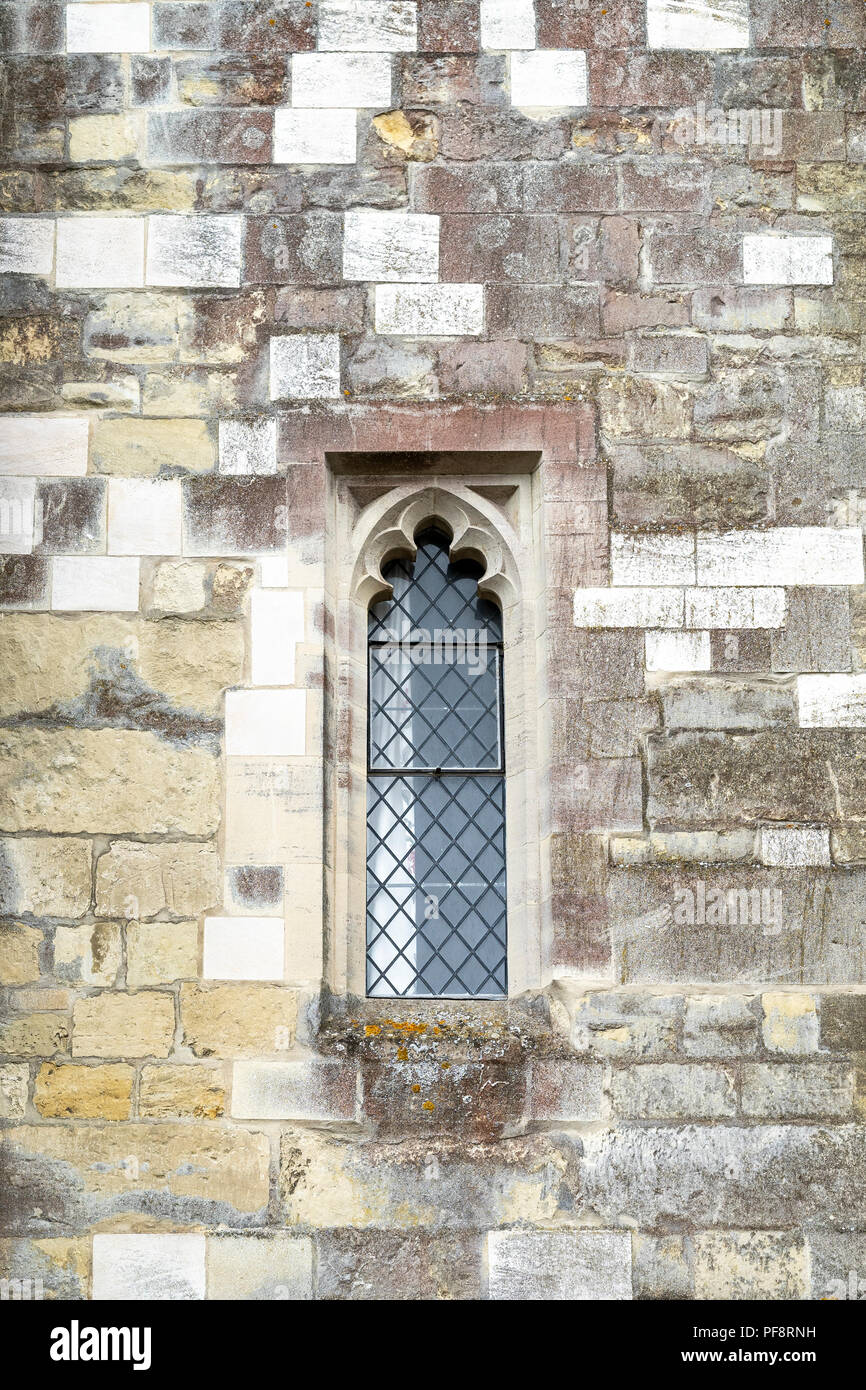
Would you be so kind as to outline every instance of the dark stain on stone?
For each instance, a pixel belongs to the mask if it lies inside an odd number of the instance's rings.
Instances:
[[[233,895],[239,904],[250,907],[259,906],[277,906],[281,904],[283,895],[283,869],[279,866],[247,866],[232,868],[230,872]]]
[[[197,745],[215,754],[219,752],[223,724],[220,718],[172,706],[165,695],[146,684],[131,667],[128,656],[116,648],[102,646],[93,648],[89,690],[75,699],[36,713],[26,713],[1,721],[2,726],[32,725],[97,729],[112,728],[151,732],[172,743],[184,746]]]

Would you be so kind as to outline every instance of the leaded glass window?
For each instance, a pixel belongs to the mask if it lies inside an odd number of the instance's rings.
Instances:
[[[367,992],[369,996],[429,997],[503,997],[506,992],[506,891],[501,612],[477,593],[482,567],[469,560],[450,561],[448,537],[433,528],[418,536],[416,558],[396,560],[382,570],[394,593],[371,608],[368,627],[369,700],[367,836]]]

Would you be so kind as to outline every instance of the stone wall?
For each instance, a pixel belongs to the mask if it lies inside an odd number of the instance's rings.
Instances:
[[[839,1298],[866,1274],[866,1145],[866,633],[863,331],[866,265],[866,6],[856,0],[431,0],[0,0],[3,159],[0,171],[0,886],[2,1193],[0,1277],[34,1281],[56,1298]],[[537,980],[505,1003],[370,1001],[345,993],[336,961],[357,924],[339,919],[329,836],[346,737],[336,590],[341,474],[356,471],[358,512],[407,477],[485,483],[489,507],[509,526],[507,474],[531,477],[538,686],[518,716],[539,740],[538,815],[527,848],[543,887]],[[512,911],[511,944],[528,929]]]

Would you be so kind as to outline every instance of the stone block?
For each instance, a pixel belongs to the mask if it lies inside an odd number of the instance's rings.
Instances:
[[[105,417],[94,424],[92,458],[96,472],[129,476],[159,475],[163,469],[175,469],[182,459],[182,468],[188,472],[208,472],[213,468],[216,452],[208,422],[194,419],[152,419]]]
[[[807,1063],[789,1063],[749,1064],[742,1069],[742,1106],[744,1114],[754,1118],[779,1120],[802,1119],[852,1119],[856,1075],[848,1064],[815,1061]]]
[[[56,928],[54,940],[54,974],[58,979],[74,984],[114,986],[122,964],[122,940],[119,924],[102,922],[97,924],[88,923],[75,926],[64,926]]]
[[[168,1056],[173,1044],[175,1017],[173,997],[168,993],[146,990],[135,993],[105,992],[77,1000],[73,1009],[73,1055],[79,1057],[133,1057]]]
[[[538,50],[512,53],[510,60],[510,96],[514,107],[535,108],[579,108],[588,105],[588,79],[586,54],[579,50]]]
[[[734,1075],[722,1067],[692,1063],[684,1065],[671,1063],[644,1063],[638,1066],[613,1070],[611,1091],[614,1114],[630,1120],[687,1119],[717,1119],[736,1115],[737,1110]]]
[[[28,1098],[30,1069],[28,1064],[2,1064],[0,1068],[0,1118],[7,1120],[21,1119],[25,1116]]]
[[[667,672],[708,671],[711,666],[710,632],[683,632],[647,631],[646,636],[646,663],[648,672]]]
[[[755,1012],[749,1007],[749,1000],[735,995],[719,994],[700,994],[687,998],[684,1018],[683,1049],[689,1055],[699,1057],[733,1057],[753,1054],[757,1048],[758,1022]]]
[[[235,1119],[282,1120],[354,1120],[356,1113],[356,1068],[343,1060],[315,1059],[273,1062],[243,1061],[233,1064],[232,1115]]]
[[[799,722],[802,727],[825,728],[866,728],[866,673],[833,675],[800,675],[797,680]]]
[[[575,591],[573,620],[577,627],[590,628],[618,627],[623,628],[670,628],[680,626],[683,620],[683,605],[682,592],[679,588],[635,586],[619,588],[582,588]]]
[[[220,1056],[259,1056],[287,1051],[292,1045],[297,1021],[298,997],[296,991],[263,984],[230,983],[205,986],[186,984],[181,985],[181,1018],[185,1043],[197,1057]]]
[[[179,481],[153,481],[149,479],[111,478],[108,485],[108,551],[110,555],[166,555],[179,554],[181,550],[181,490]]]
[[[35,838],[15,837],[0,841],[0,916],[30,915],[38,917],[77,918],[88,910],[91,892],[91,846],[88,841],[68,838],[41,837]]]
[[[335,165],[354,164],[357,156],[357,115],[354,109],[338,107],[330,110],[319,107],[310,109],[280,108],[274,112],[274,162],[298,165]]]
[[[148,285],[196,287],[215,286],[234,287],[240,285],[241,265],[242,219],[236,216],[191,216],[163,215],[149,217],[145,278]]]
[[[45,1062],[37,1073],[33,1101],[35,1109],[46,1119],[85,1119],[126,1120],[130,1118],[134,1069],[124,1064],[103,1066],[57,1065]]]
[[[250,556],[272,552],[283,553],[290,535],[286,477],[245,476],[228,478],[204,478],[184,481],[184,553],[193,556]],[[292,512],[292,528],[296,523],[296,514]]]
[[[106,216],[102,217],[75,216],[59,218],[57,225],[56,287],[67,289],[135,287],[144,284],[144,221],[140,218]]]
[[[716,534],[699,532],[697,540],[698,583],[702,585],[818,585],[863,584],[864,574],[862,534],[855,528],[795,527],[775,527],[763,532],[738,531]]]
[[[172,1119],[177,1118],[217,1119],[225,1113],[226,1089],[223,1068],[204,1065],[162,1063],[146,1065],[142,1068],[139,1085],[139,1113],[142,1118]]]
[[[141,53],[150,50],[150,4],[132,0],[127,3],[106,3],[96,13],[91,3],[72,3],[66,5],[66,52],[71,53]]]
[[[833,238],[829,236],[814,237],[787,235],[746,235],[743,239],[743,275],[745,284],[826,285],[833,283]]]
[[[5,415],[0,423],[0,473],[26,476],[81,475],[87,472],[89,430],[87,418],[78,417],[22,415]]]
[[[630,535],[614,532],[610,536],[611,560],[611,584],[618,587],[668,585],[684,585],[693,583],[695,574],[694,539],[691,535],[663,534]]]
[[[648,0],[647,15],[647,41],[650,49],[695,49],[712,51],[749,48],[750,42],[748,0],[691,0]]]
[[[377,333],[414,336],[456,336],[480,334],[484,329],[484,286],[479,284],[439,284],[433,285],[384,284],[375,286],[375,329]]]
[[[302,690],[260,690],[256,691],[228,691],[226,697],[226,751],[229,756],[302,756],[306,748],[306,692]]]
[[[482,48],[494,50],[534,49],[536,42],[536,26],[534,5],[531,0],[480,0],[480,42]]]
[[[204,923],[204,959],[202,977],[207,980],[280,980],[284,978],[285,928],[283,918],[251,917],[206,917]]]
[[[55,222],[54,218],[35,218],[9,217],[0,219],[0,271],[4,274],[17,274],[50,276],[54,264]]]
[[[93,556],[56,556],[52,562],[51,607],[57,611],[80,612],[135,612],[139,606],[140,562],[138,558]]]
[[[266,109],[251,109],[156,111],[148,114],[147,157],[150,163],[164,166],[208,164],[222,164],[253,166],[271,163],[273,113]]]
[[[351,53],[322,52],[318,53],[294,53],[291,58],[292,106],[304,108],[389,108],[392,104],[392,56],[387,52]]]
[[[579,1122],[600,1120],[604,1113],[603,1087],[604,1083],[603,1069],[598,1063],[563,1059],[536,1060],[531,1065],[528,1100],[528,1113],[532,1119],[547,1121]]]
[[[309,333],[270,338],[270,396],[272,400],[287,399],[336,399],[340,397],[340,341],[338,335]]]
[[[0,925],[0,961],[2,965],[1,975],[4,985],[15,985],[26,984],[39,979],[41,973],[39,960],[43,939],[43,932],[35,927],[20,923],[4,922]]]
[[[805,1298],[808,1282],[808,1259],[803,1237],[786,1232],[748,1231],[708,1232],[698,1233],[694,1239],[695,1261],[695,1296],[699,1299],[722,1300],[798,1300]]]
[[[212,1235],[207,1240],[207,1298],[223,1300],[270,1300],[307,1301],[313,1298],[313,1244],[309,1237],[276,1233],[268,1235]]]
[[[127,956],[127,984],[132,988],[148,985],[168,984],[180,979],[198,977],[199,971],[198,922],[156,922],[148,923],[130,922],[126,932]]]
[[[763,1015],[762,1030],[764,1045],[770,1053],[809,1054],[817,1051],[819,1043],[819,1016],[815,998],[807,993],[766,993],[760,997]]]
[[[318,47],[320,51],[387,53],[415,51],[417,45],[417,5],[409,0],[367,0],[361,9],[353,0],[321,0],[318,23]]]
[[[428,214],[349,210],[344,217],[343,277],[347,280],[364,280],[382,282],[437,282],[439,270],[439,218]]]

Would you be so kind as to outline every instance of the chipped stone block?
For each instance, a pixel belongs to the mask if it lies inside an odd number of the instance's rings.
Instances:
[[[647,0],[647,44],[650,49],[676,49],[712,51],[748,48],[750,41],[748,0]]]
[[[392,285],[385,284],[375,286],[375,329],[376,333],[415,336],[457,336],[481,334],[484,329],[484,286],[467,284],[411,284]]]
[[[234,1063],[232,1093],[232,1117],[238,1119],[353,1120],[356,1108],[356,1068],[351,1064],[341,1060],[318,1059],[311,1061],[260,1062],[242,1061]]]
[[[833,283],[833,238],[829,236],[812,237],[797,235],[760,235],[746,234],[743,239],[743,277],[746,285],[804,285],[809,284],[828,285]]]
[[[0,273],[50,276],[54,263],[55,223],[54,218],[34,218],[13,217],[0,219]]]
[[[689,535],[663,534],[629,535],[613,532],[610,537],[611,555],[611,584],[618,587],[629,586],[684,585],[694,583],[695,567],[694,538]]]
[[[127,557],[77,556],[55,556],[52,562],[51,607],[58,611],[82,612],[87,611],[122,612],[137,611],[139,604],[139,582],[140,562],[138,558]]]
[[[150,50],[150,29],[151,5],[137,0],[130,0],[126,3],[71,3],[66,5],[66,49],[68,53],[142,53]]]
[[[204,962],[202,976],[208,980],[257,980],[278,981],[284,978],[284,942],[285,926],[282,918],[251,917],[206,917],[204,923]]]
[[[348,280],[437,282],[439,269],[439,218],[433,215],[396,212],[374,212],[366,211],[347,211],[344,220],[343,276]]]
[[[298,1010],[298,995],[296,991],[266,984],[247,984],[239,982],[213,985],[182,984],[180,994],[184,1042],[197,1057],[219,1056],[228,1058],[236,1056],[257,1058],[290,1050],[295,1036]]]
[[[126,932],[127,954],[127,983],[132,989],[144,985],[158,985],[171,983],[179,979],[198,977],[199,970],[198,923],[192,922],[174,922],[130,923]]]
[[[0,1118],[7,1120],[23,1118],[26,1111],[29,1086],[29,1064],[0,1064]]]
[[[217,1235],[208,1237],[207,1256],[207,1295],[208,1299],[239,1300],[274,1300],[307,1301],[313,1298],[313,1245],[309,1237],[276,1233],[268,1235]]]
[[[699,532],[697,539],[698,584],[718,586],[783,585],[859,585],[864,583],[863,539],[860,528],[794,527],[775,527],[763,532],[737,531],[716,534]]]
[[[646,633],[646,665],[649,672],[709,671],[711,667],[710,632],[680,632],[656,631]]]
[[[632,1298],[631,1267],[631,1234],[626,1231],[545,1231],[496,1230],[488,1232],[487,1247],[489,1275],[489,1297],[493,1300],[531,1301],[562,1300],[569,1301],[628,1300]]]
[[[829,829],[821,827],[762,826],[760,833],[760,856],[763,863],[769,866],[788,868],[815,866],[830,866]]]
[[[111,478],[108,484],[108,555],[172,555],[180,553],[182,546],[181,531],[181,489],[179,481],[158,481],[147,479]]]
[[[751,1231],[705,1231],[697,1234],[694,1239],[695,1263],[695,1295],[697,1299],[720,1300],[797,1300],[805,1298],[808,1285],[808,1258],[803,1237],[787,1232]]]
[[[125,1120],[130,1118],[134,1069],[124,1064],[97,1066],[43,1063],[37,1075],[34,1090],[34,1108],[46,1119],[88,1119]]]
[[[534,49],[536,44],[536,26],[533,0],[480,0],[480,40],[482,48],[491,50]]]
[[[768,1051],[792,1054],[809,1054],[817,1051],[819,1044],[819,1017],[815,998],[808,993],[766,993],[760,996],[763,1014],[762,1033],[764,1044]]]
[[[686,1065],[649,1062],[622,1069],[615,1069],[612,1076],[611,1090],[614,1113],[625,1119],[642,1120],[687,1118],[716,1119],[737,1114],[734,1075],[722,1067],[692,1063]]]
[[[730,630],[765,629],[781,627],[786,621],[786,595],[784,589],[771,587],[723,587],[687,588],[685,592],[685,622],[687,627],[705,629]]]
[[[292,685],[295,681],[295,647],[304,637],[304,599],[301,591],[255,590],[251,599],[251,680],[254,685]]]
[[[318,20],[318,47],[320,51],[365,52],[381,53],[414,51],[417,46],[417,5],[411,0],[359,0],[320,0]]]
[[[306,750],[306,690],[233,690],[226,693],[226,751],[229,756],[302,756]]]
[[[213,845],[194,843],[150,844],[116,840],[109,850],[98,858],[96,876],[96,914],[103,918],[147,919],[165,911],[178,917],[195,916],[218,901],[220,886],[219,857]]]
[[[171,994],[152,990],[144,990],[136,993],[106,992],[77,1000],[73,1008],[73,1055],[80,1057],[166,1057],[172,1049],[175,1025],[174,1001]]]
[[[56,282],[58,289],[138,287],[144,285],[144,242],[145,226],[143,218],[106,216],[100,217],[68,216],[59,218],[57,225]],[[80,8],[93,9],[94,5],[88,4]]]
[[[682,590],[671,587],[631,587],[627,588],[582,588],[575,591],[573,615],[575,626],[585,628],[615,627],[630,628],[669,628],[683,625],[683,605]]]
[[[146,284],[156,286],[181,286],[196,287],[215,286],[234,287],[240,284],[241,264],[242,218],[235,216],[185,216],[165,215],[149,217],[146,268]]]
[[[89,426],[87,417],[35,415],[7,415],[0,418],[0,474],[14,474],[27,476],[78,475],[87,473]]]
[[[226,475],[271,474],[278,472],[276,453],[276,422],[273,418],[250,421],[220,419],[219,424],[219,472]]]
[[[124,1301],[178,1301],[203,1300],[206,1295],[205,1255],[206,1239],[204,1235],[188,1234],[95,1234],[93,1240],[93,1299]]]
[[[277,108],[274,114],[274,163],[306,165],[315,164],[336,165],[353,164],[357,156],[357,112],[350,108],[325,109],[321,108],[305,109],[295,108]]]
[[[91,848],[89,841],[67,838],[28,838],[16,837],[0,840],[0,915],[77,918],[86,912],[90,902]]]
[[[337,399],[341,397],[340,380],[340,338],[335,334],[318,334],[310,333],[270,338],[270,398],[274,400],[285,399]]]
[[[5,1054],[32,1057],[50,1057],[69,1052],[69,1023],[57,1012],[30,1012],[0,1024],[0,1051]]]
[[[16,478],[9,476],[0,476],[0,554],[17,555],[30,555],[34,547],[34,540],[38,540],[37,521],[35,510],[36,483],[34,478]]]
[[[547,49],[512,53],[510,60],[510,93],[512,105],[519,108],[564,108],[585,107],[588,102],[588,80],[586,54],[581,51]]]
[[[291,58],[292,105],[301,108],[389,108],[392,104],[392,56],[388,53],[294,53]]]

